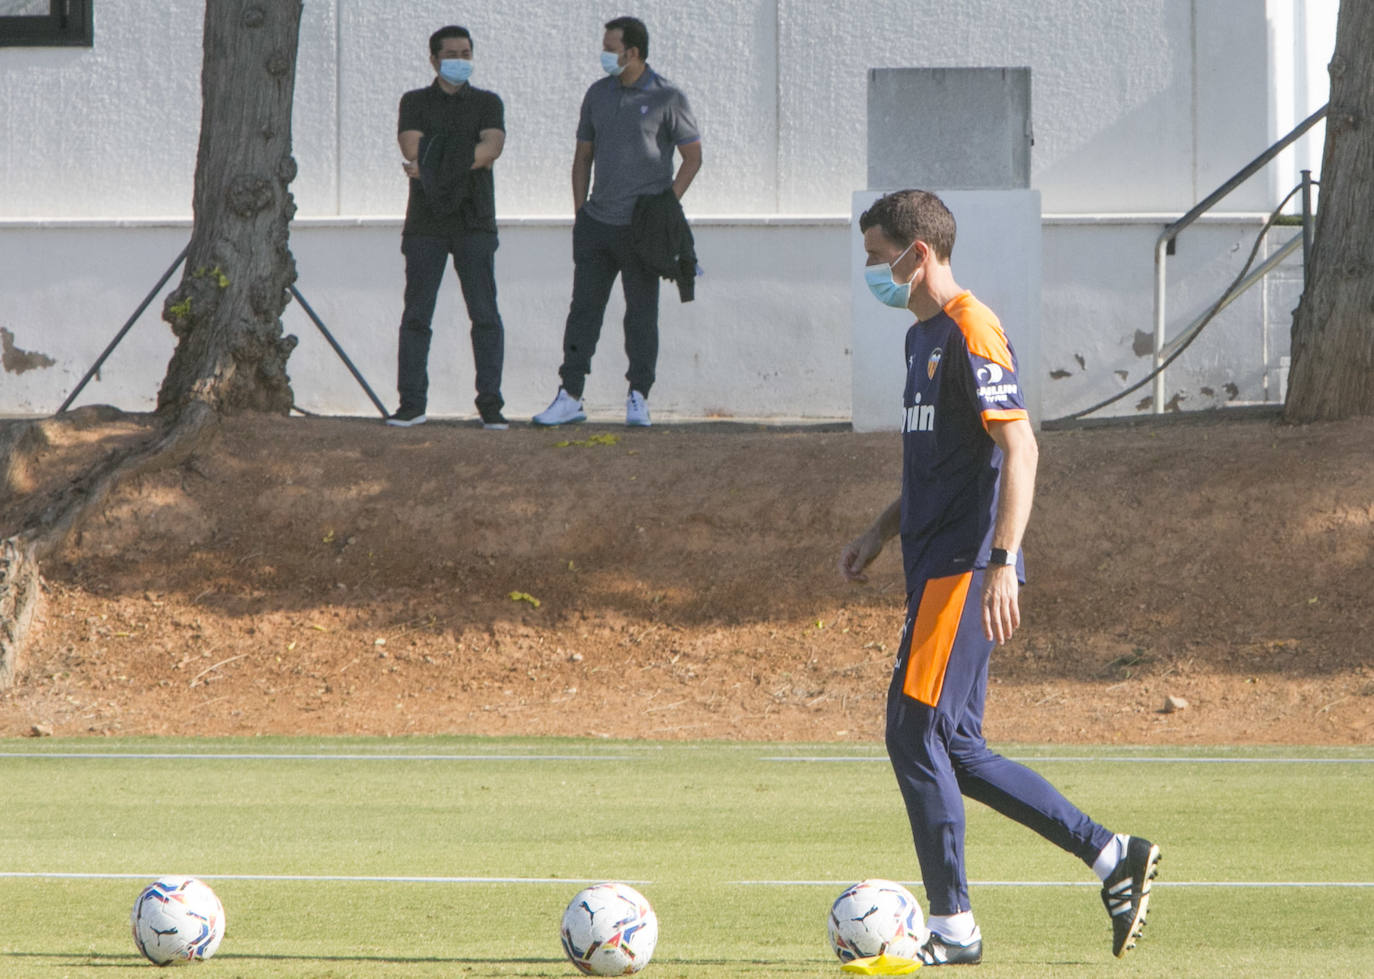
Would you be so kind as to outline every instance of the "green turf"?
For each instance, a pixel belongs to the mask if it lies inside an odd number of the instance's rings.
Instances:
[[[560,910],[586,879],[637,880],[660,914],[661,939],[648,976],[841,976],[825,940],[825,913],[843,883],[872,875],[911,881],[918,876],[897,788],[878,748],[845,745],[675,744],[454,738],[171,741],[152,739],[0,742],[0,873],[134,874],[138,879],[0,878],[0,977],[147,975],[127,933],[127,912],[145,877],[182,872],[206,877],[226,905],[230,929],[217,957],[194,970],[204,976],[573,976],[556,939]],[[1366,832],[1374,805],[1374,767],[1360,751],[1013,747],[1013,757],[1197,757],[1188,763],[1039,761],[1034,766],[1110,827],[1150,835],[1165,851],[1147,938],[1123,963],[1111,958],[1105,914],[1087,868],[1019,827],[975,804],[969,809],[969,871],[987,956],[977,975],[1357,975],[1374,970],[1374,888],[1182,887],[1182,882],[1374,882],[1374,852]],[[19,758],[33,752],[408,754],[405,760]],[[245,880],[230,875],[549,878],[554,882],[503,883]],[[1320,758],[1335,764],[1215,764],[1201,758]],[[813,755],[872,758],[866,762],[776,761]],[[477,760],[417,760],[419,754],[479,755]],[[563,760],[509,760],[541,754],[574,756]],[[1030,881],[1056,886],[1011,888],[997,883]]]

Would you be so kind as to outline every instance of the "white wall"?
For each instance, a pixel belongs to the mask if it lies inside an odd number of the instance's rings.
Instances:
[[[916,0],[646,0],[636,8],[651,30],[650,63],[689,92],[704,133],[706,165],[689,201],[695,214],[847,214],[850,193],[864,185],[866,70],[871,67],[1028,66],[1032,69],[1035,136],[1032,184],[1042,192],[1045,212],[1183,211],[1271,140],[1272,119],[1306,113],[1324,101],[1324,91],[1294,84],[1293,13],[1271,21],[1256,0],[1043,0],[1039,2]],[[507,103],[509,140],[498,174],[499,203],[505,215],[565,215],[570,207],[567,175],[580,96],[598,74],[602,5],[511,0],[456,9],[451,3],[409,2],[402,17],[388,0],[314,0],[304,5],[293,126],[300,175],[293,187],[302,216],[395,215],[406,201],[394,140],[398,94],[431,80],[426,39],[433,28],[458,18],[475,33],[476,83],[500,92]],[[0,217],[180,216],[189,212],[199,119],[200,3],[189,0],[96,0],[93,49],[0,48]],[[1271,195],[1261,184],[1228,202],[1231,209],[1261,210]],[[1274,0],[1277,6],[1315,9],[1336,0]],[[1284,89],[1271,86],[1271,61],[1284,61]]]
[[[1152,235],[1325,99],[1324,69],[1334,39],[1333,0],[962,0],[644,0],[635,10],[651,27],[650,63],[689,92],[704,133],[705,166],[687,201],[707,270],[696,305],[680,308],[665,294],[665,336],[656,409],[775,416],[849,415],[848,209],[865,180],[866,71],[873,66],[1030,66],[1035,140],[1031,174],[1046,216],[1043,304],[1046,417],[1104,394],[1140,364],[1122,349],[1148,323]],[[305,294],[331,324],[383,339],[359,358],[387,402],[402,269],[395,246],[406,193],[393,139],[399,93],[428,82],[427,35],[456,18],[476,34],[476,83],[503,94],[510,138],[496,178],[503,239],[497,275],[511,341],[507,397],[522,412],[548,401],[570,280],[568,174],[578,102],[596,76],[601,24],[616,11],[583,2],[508,0],[461,9],[428,0],[398,6],[385,0],[312,0],[304,6],[293,125],[300,219],[292,235]],[[186,240],[199,121],[200,1],[96,0],[94,48],[0,48],[0,324],[18,349],[44,352],[56,363],[19,372],[11,355],[0,372],[0,413],[53,410]],[[1201,274],[1231,267],[1243,224],[1270,207],[1288,176],[1277,167],[1225,201],[1229,232],[1192,238],[1217,250],[1171,267],[1171,322],[1186,323],[1192,295],[1223,284]],[[129,378],[107,401],[150,403],[167,358],[159,353],[112,361],[104,376]],[[290,365],[303,406],[353,411],[352,378],[312,381],[304,344]],[[604,336],[590,390],[610,408],[619,396],[618,328]],[[468,370],[462,367],[449,384],[436,372],[436,410],[468,411]],[[1225,384],[1205,357],[1179,391]],[[134,332],[171,340],[156,319],[160,301]],[[1076,368],[1079,355],[1089,367],[1053,381],[1047,372]],[[1225,314],[1242,334],[1244,305]],[[303,338],[314,329],[302,319],[287,326]],[[349,297],[331,317],[331,292]],[[452,282],[440,302],[457,301]]]
[[[1138,259],[1152,250],[1161,226],[1147,219],[1082,220],[1069,217],[1048,217],[1044,229],[1043,345],[1041,354],[1044,418],[1054,419],[1097,403],[1142,380],[1153,365],[1153,268]],[[1263,361],[1266,292],[1258,287],[1243,295],[1211,324],[1167,372],[1165,400],[1185,411],[1217,407],[1228,403],[1275,402],[1283,398],[1273,375],[1287,352],[1287,333],[1270,326],[1268,365]],[[1208,308],[1241,270],[1260,229],[1261,217],[1228,216],[1200,221],[1178,238],[1177,253],[1168,263],[1168,304],[1171,339]],[[1130,415],[1148,410],[1152,389],[1148,384],[1095,416]],[[1272,233],[1256,260],[1257,264],[1298,229],[1287,227]]]
[[[658,418],[848,418],[850,397],[850,344],[847,222],[759,218],[725,225],[701,221],[694,230],[705,270],[694,303],[682,304],[670,283],[661,292],[659,379],[651,402]],[[0,381],[0,414],[41,414],[55,411],[190,238],[187,223],[148,222],[127,228],[0,225],[0,327],[12,337]],[[298,266],[298,288],[388,408],[395,408],[396,336],[403,304],[399,220],[298,220],[290,242]],[[527,220],[503,224],[497,262],[499,300],[508,338],[504,390],[511,418],[527,418],[544,407],[557,390],[562,331],[571,291],[571,222]],[[150,410],[174,343],[156,298],[76,404],[109,403],[131,410]],[[373,405],[298,306],[292,302],[283,315],[284,329],[301,340],[288,365],[298,406],[315,413],[375,414]],[[431,415],[473,416],[473,371],[466,313],[452,276],[439,293],[430,361]],[[620,323],[625,305],[615,290],[585,395],[592,418],[623,419],[626,365]],[[54,257],[62,255],[63,273],[54,275]],[[40,357],[52,366],[24,368]]]

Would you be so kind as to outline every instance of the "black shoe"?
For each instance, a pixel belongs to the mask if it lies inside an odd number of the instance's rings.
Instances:
[[[1128,840],[1125,857],[1119,862],[1105,881],[1100,894],[1111,919],[1113,934],[1113,954],[1119,958],[1135,946],[1145,924],[1151,889],[1150,881],[1156,877],[1160,853],[1159,847],[1142,838],[1131,836]]]
[[[403,427],[409,427],[425,423],[427,419],[423,410],[418,410],[402,407],[385,419],[388,426]]]
[[[487,430],[507,430],[509,426],[508,420],[504,417],[499,408],[489,407],[479,407],[479,412],[483,428]]]
[[[944,938],[932,931],[927,942],[918,949],[916,957],[925,966],[979,964],[982,959],[981,932],[975,928],[974,935],[967,944],[958,944]]]

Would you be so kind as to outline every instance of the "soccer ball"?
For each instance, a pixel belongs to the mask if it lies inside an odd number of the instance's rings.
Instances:
[[[655,913],[642,894],[624,883],[600,883],[587,888],[575,895],[563,913],[561,925],[561,939],[564,950],[570,961],[584,974],[603,976],[627,975],[639,972],[650,962],[658,937],[658,921]]]
[[[868,879],[848,887],[835,901],[829,914],[828,935],[836,955],[844,962],[885,954],[913,960],[928,937],[921,909],[914,896],[902,885],[886,879]]]
[[[210,958],[218,948],[224,935],[226,923],[223,905],[208,885],[193,877],[163,877],[144,888],[133,905],[131,920],[133,939],[140,952],[156,965],[163,966],[176,962]]]

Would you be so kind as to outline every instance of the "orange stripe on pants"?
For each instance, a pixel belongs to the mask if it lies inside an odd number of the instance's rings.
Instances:
[[[953,647],[974,572],[967,572],[959,575],[930,579],[925,584],[912,628],[903,689],[905,695],[933,707],[938,704],[950,655]]]

